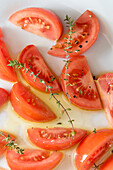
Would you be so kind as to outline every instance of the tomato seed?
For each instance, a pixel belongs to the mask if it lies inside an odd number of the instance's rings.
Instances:
[[[47,29],[50,29],[50,26],[48,25],[44,27]]]
[[[39,23],[40,25],[42,21],[41,19],[38,19]]]

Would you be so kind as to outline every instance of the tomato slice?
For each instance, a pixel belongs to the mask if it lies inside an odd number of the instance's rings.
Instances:
[[[9,141],[10,143],[10,140],[15,140],[15,137],[13,135],[6,132],[0,130],[0,132],[2,132],[7,138],[8,134],[9,134],[11,138],[7,143],[4,139],[6,138],[4,136],[0,135],[0,156],[9,148],[5,146]]]
[[[28,151],[28,149],[24,151],[24,155],[16,153],[15,151],[7,151],[6,157],[8,164],[11,169],[12,170],[20,170],[20,166],[21,168],[21,170],[43,170],[47,169],[45,170],[50,170],[56,166],[60,161],[62,158],[63,154],[60,152],[54,152],[50,153],[49,151],[38,150],[34,149],[30,150],[30,148]]]
[[[9,97],[9,93],[5,90],[2,88],[0,88],[0,108],[6,101],[7,103],[7,101]]]
[[[29,68],[31,66],[30,72],[31,70],[35,75],[40,72],[39,77],[39,78],[44,80],[47,86],[48,85],[52,87],[52,92],[57,92],[61,91],[60,86],[54,75],[47,66],[39,52],[37,48],[33,45],[28,45],[30,46],[25,47],[21,53],[19,59],[20,62],[24,65],[26,62],[26,67]],[[30,73],[29,71],[26,75],[25,72],[27,71],[22,71],[21,70],[22,74],[28,83],[32,85],[34,87],[41,91],[46,92],[46,87],[45,85],[41,83],[39,79],[37,78],[35,82],[33,76],[30,75]],[[48,90],[47,90],[48,93],[50,91]],[[55,79],[54,80],[54,81],[51,80]]]
[[[108,73],[106,74],[105,74],[99,77],[97,81],[97,86],[99,91],[103,106],[109,121],[112,127],[113,127],[113,73]]]
[[[24,86],[20,83],[15,83],[17,84],[14,84],[11,91],[11,95],[10,100],[11,98],[11,103],[14,109],[17,113],[18,114],[25,119],[32,121],[39,122],[44,122],[52,120],[56,118],[56,116],[47,105],[36,96],[29,90],[31,89]]]
[[[31,142],[35,144],[35,145],[44,149],[51,150],[60,150],[69,148],[74,145],[82,139],[84,138],[87,132],[86,130],[80,129],[75,129],[75,136],[73,137],[73,141],[69,134],[73,131],[72,130],[71,128],[56,128],[58,127],[54,128],[45,129],[37,128],[32,128],[27,130],[29,139],[31,140]]]
[[[17,81],[17,78],[16,73],[12,67],[8,67],[7,65],[9,64],[9,60],[11,60],[11,58],[7,50],[5,43],[1,40],[0,41],[0,78],[4,80],[13,82]],[[0,32],[0,37],[3,36],[1,32],[1,29]]]
[[[113,168],[113,155],[112,155],[110,156],[109,157],[100,167],[99,170],[112,170]]]
[[[91,11],[87,10],[77,19],[78,20],[74,23],[75,25],[72,30],[76,32],[72,34],[72,40],[70,40],[70,45],[71,47],[67,50],[73,53],[69,53],[70,57],[82,54],[84,52],[92,46],[96,40],[99,32],[99,25],[98,21],[96,17]],[[57,41],[56,45],[52,46],[48,52],[51,55],[59,57],[65,58],[66,54],[66,51],[65,53],[64,49],[66,46],[65,41],[66,43],[66,39],[64,38],[68,38],[68,34],[66,33]]]
[[[63,29],[62,24],[60,20],[57,15],[49,10],[41,8],[25,8],[27,9],[23,9],[16,12],[10,16],[9,21],[14,24],[14,25],[19,26],[23,29],[27,31],[31,32],[35,34],[46,38],[51,40],[55,40],[59,39],[62,33]]]
[[[0,27],[0,38],[5,36],[3,34],[2,32],[2,29]]]
[[[111,144],[113,144],[113,130],[111,129],[101,129],[103,130],[99,130],[95,133],[93,132],[84,139],[79,145],[77,149],[76,154],[75,160],[77,168],[80,170],[89,170],[92,165],[111,147]]]
[[[64,92],[64,93],[68,92],[68,95],[71,97],[70,100],[73,104],[84,109],[92,109],[90,110],[98,109],[102,109],[101,104],[96,87],[92,77],[88,63],[85,57],[86,56],[80,55],[82,56],[76,56],[76,58],[73,58],[68,61],[71,63],[69,63],[67,71],[67,74],[69,74],[70,76],[67,75],[66,77],[66,78],[68,81],[63,80],[65,79],[65,74],[64,74],[66,71],[65,65],[64,67],[61,74],[61,82],[62,88]],[[71,84],[71,87],[70,85],[66,87],[65,86],[65,82],[67,86],[69,84]]]

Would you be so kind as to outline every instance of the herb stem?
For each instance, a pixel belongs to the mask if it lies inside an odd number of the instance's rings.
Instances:
[[[30,69],[31,69],[31,67],[30,65],[28,69],[26,66],[26,62],[24,65],[19,62],[14,60],[15,61],[9,60],[10,65],[9,63],[8,66],[10,66],[14,68],[14,67],[19,69],[23,69],[23,72],[24,70],[26,75],[29,71],[30,75],[33,75],[34,79],[35,82],[37,77],[43,85],[44,84],[46,87],[46,91],[49,90],[50,94],[50,98],[53,97],[56,101],[57,104],[62,107],[62,108],[66,114],[68,118],[70,123],[71,123],[72,129],[72,133],[73,131],[72,136],[73,137],[75,133],[74,132],[74,126],[70,117],[66,109],[63,105],[55,96],[57,93],[53,93],[51,89],[52,89],[52,87],[47,85],[44,80],[39,77],[40,72],[35,75]]]

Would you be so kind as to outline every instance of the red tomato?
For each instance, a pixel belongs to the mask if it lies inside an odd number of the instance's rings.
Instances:
[[[56,118],[56,116],[47,105],[36,96],[30,91],[30,88],[28,88],[19,83],[17,83],[13,85],[11,92],[11,103],[14,109],[19,115],[25,119],[32,121],[39,122],[44,122],[52,120]]]
[[[2,88],[0,88],[0,108],[6,101],[7,103],[7,101],[9,97],[9,93],[5,90]]]
[[[21,170],[19,169],[24,170],[50,170],[54,168],[60,161],[62,158],[63,154],[60,152],[54,152],[50,153],[49,151],[37,150],[32,150],[34,149],[30,150],[31,149],[24,151],[24,155],[16,153],[15,151],[7,151],[6,157],[8,164],[11,169],[12,170]]]
[[[99,170],[113,170],[113,155],[112,155],[100,166]]]
[[[34,45],[30,45],[26,47],[25,47],[21,53],[19,59],[20,62],[24,65],[26,62],[26,66],[28,69],[30,65],[31,67],[30,71],[34,71],[32,72],[36,75],[39,71],[40,72],[39,77],[45,81],[46,85],[50,85],[52,88],[52,92],[57,92],[61,91],[60,86],[55,77],[48,67],[47,66],[42,57],[37,49]],[[30,76],[30,72],[29,71],[26,75],[24,70],[23,72],[22,70],[22,74],[24,77],[31,85],[39,90],[46,92],[46,87],[45,85],[41,83],[39,79],[37,77],[36,81],[34,81],[33,76]],[[52,79],[54,78],[55,78],[53,82]],[[48,93],[49,91],[49,90],[47,91]]]
[[[73,46],[67,50],[73,53],[69,53],[70,57],[74,56],[79,55],[84,52],[93,45],[97,38],[99,31],[99,25],[98,21],[96,17],[91,11],[87,10],[79,17],[75,23],[75,25],[72,30],[76,32],[72,34],[72,39],[74,40],[70,40],[70,46]],[[48,52],[49,54],[54,56],[61,57],[65,58],[66,54],[66,51],[65,53],[64,49],[66,46],[65,41],[66,43],[66,39],[64,38],[68,38],[68,34],[66,33],[57,41],[56,45],[53,46]]]
[[[2,32],[2,29],[0,27],[0,38],[4,36]]]
[[[91,74],[90,69],[88,65],[88,63],[85,57],[86,56],[76,56],[76,58],[73,58],[69,60],[70,62],[68,66],[67,72],[70,76],[67,75],[66,78],[69,81],[65,81],[65,74],[64,74],[66,71],[65,65],[64,67],[61,74],[61,83],[64,93],[68,92],[68,94],[71,98],[70,99],[71,102],[77,106],[82,108],[85,109],[92,109],[90,110],[98,109],[102,109],[101,104],[96,87]],[[65,82],[67,86],[70,82],[71,86],[70,85],[65,88]]]
[[[0,77],[1,79],[13,82],[17,81],[16,73],[15,72],[13,68],[6,65],[10,64],[9,63],[8,59],[9,60],[11,60],[11,58],[7,50],[5,43],[1,40],[0,41]],[[1,34],[0,32],[0,35],[1,36],[4,36],[2,35]]]
[[[75,136],[73,137],[73,141],[72,139],[69,135],[72,131],[72,129],[70,128],[52,128],[46,129],[36,128],[32,128],[27,130],[29,139],[37,146],[43,148],[43,149],[54,150],[58,150],[65,149],[69,148],[74,145],[78,142],[83,138],[84,138],[86,134],[86,130],[79,129],[75,129]]]
[[[56,40],[60,38],[63,29],[62,24],[59,18],[52,12],[46,9],[40,8],[25,8],[27,9],[23,9],[16,12],[12,15],[10,16],[9,21],[14,24],[14,25],[19,26],[23,29],[27,31],[31,32],[37,35],[47,38],[51,40]]]
[[[7,149],[8,149],[5,145],[9,142],[11,141],[6,142],[4,139],[6,138],[0,134],[0,157],[6,150]],[[11,140],[15,140],[15,137],[12,135],[8,133],[0,130],[0,132],[1,132],[7,137],[8,134],[10,135],[11,139]],[[4,140],[4,141],[3,142],[3,140]]]
[[[76,165],[78,169],[79,170],[89,170],[94,163],[110,148],[112,143],[113,143],[113,130],[111,129],[101,129],[103,130],[99,130],[95,133],[93,132],[84,139],[79,145],[76,152],[76,156],[75,159]]]
[[[109,120],[112,127],[113,127],[113,73],[109,73],[105,74],[99,77],[97,83],[97,85],[100,95],[103,105],[105,111],[107,115],[108,119]]]

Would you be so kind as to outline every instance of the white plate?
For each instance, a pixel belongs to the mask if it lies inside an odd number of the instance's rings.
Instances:
[[[39,37],[28,32],[24,31],[8,22],[9,16],[17,10],[22,9],[28,7],[40,7],[49,9],[55,12],[60,18],[65,28],[64,20],[67,13],[70,16],[75,20],[87,9],[91,10],[97,16],[100,26],[100,30],[98,38],[95,44],[85,53],[85,57],[86,56],[92,72],[96,77],[103,73],[108,72],[112,72],[113,66],[113,20],[112,16],[113,6],[113,2],[104,0],[78,0],[80,1],[74,0],[16,0],[5,0],[0,2],[0,25],[2,28],[4,35],[4,40],[7,44],[11,55],[13,59],[17,57],[17,55],[26,45],[31,44],[36,45],[48,64],[53,70],[57,75],[60,75],[62,68],[64,63],[63,63],[62,59],[53,57],[47,54],[48,49],[52,46],[53,42]],[[92,113],[87,111],[82,110],[73,106],[73,110],[71,114],[75,120],[74,125],[78,127],[83,127],[91,131],[95,126],[96,128],[109,127],[108,123],[103,111],[96,111]],[[17,122],[17,118],[15,119],[14,113],[10,112],[10,117],[9,119],[10,102],[8,105],[2,108],[0,115],[0,128],[21,136],[28,125],[30,126],[30,123],[26,123],[22,129],[23,120],[19,120],[19,125]],[[64,152],[65,156],[63,160],[57,168],[56,166],[56,170],[72,170],[76,169],[74,165],[73,156],[75,151],[73,147],[72,149],[68,150]],[[10,91],[12,84],[5,81],[0,80],[0,87],[2,87],[9,91]],[[25,139],[27,138],[22,136],[20,137],[19,144],[22,146],[27,145],[25,146],[33,147]],[[0,161],[0,166],[8,169],[4,156]],[[15,123],[15,128],[11,125]],[[66,100],[64,104],[68,104]]]

